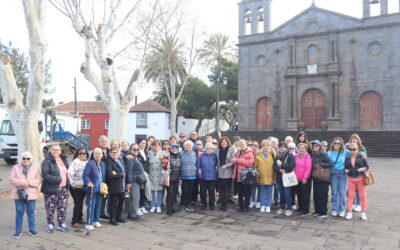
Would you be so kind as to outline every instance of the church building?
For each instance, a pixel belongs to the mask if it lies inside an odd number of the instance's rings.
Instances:
[[[305,125],[305,129],[320,129],[322,124],[328,125],[328,130],[377,130],[400,131],[400,12],[388,14],[388,1],[400,1],[398,0],[361,0],[363,5],[363,18],[357,18],[317,7],[314,3],[308,8],[274,30],[270,29],[271,11],[271,0],[242,0],[239,5],[239,131],[268,130],[297,130],[298,126]],[[380,4],[380,15],[371,17],[371,4]]]

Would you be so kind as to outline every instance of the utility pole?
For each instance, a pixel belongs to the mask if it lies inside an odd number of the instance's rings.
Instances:
[[[77,84],[76,77],[74,77],[74,100],[75,114],[76,114],[78,113],[77,108]]]

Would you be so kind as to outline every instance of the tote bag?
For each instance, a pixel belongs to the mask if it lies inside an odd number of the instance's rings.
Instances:
[[[293,172],[282,174],[283,187],[290,187],[298,185],[298,181],[294,171],[291,171]]]

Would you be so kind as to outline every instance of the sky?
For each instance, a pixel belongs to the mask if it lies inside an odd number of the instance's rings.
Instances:
[[[91,84],[85,80],[79,70],[84,58],[83,41],[74,31],[69,20],[58,12],[54,7],[48,4],[46,33],[48,42],[48,57],[52,62],[52,69],[53,81],[52,86],[57,89],[51,96],[56,103],[74,101],[74,76],[77,80],[77,101],[92,101],[97,94]],[[238,0],[187,0],[189,10],[197,19],[201,29],[208,34],[220,32],[229,36],[232,42],[237,42],[238,30]],[[10,41],[28,55],[29,44],[21,1],[11,0],[1,0],[2,5],[0,19],[0,42],[6,44]],[[271,7],[271,22],[272,30],[310,6],[313,0],[273,0]],[[360,18],[362,17],[362,0],[314,0],[318,7]],[[153,86],[149,84],[138,89],[138,102],[144,101],[152,96]],[[399,0],[389,0],[389,13],[397,12],[399,8]],[[195,72],[201,79],[206,80],[209,73],[206,69],[200,69]],[[377,5],[372,5],[372,15],[377,15],[379,10]]]

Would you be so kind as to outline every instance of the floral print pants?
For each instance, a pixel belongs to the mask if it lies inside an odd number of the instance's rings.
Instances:
[[[68,200],[68,194],[67,187],[61,187],[59,193],[51,194],[44,194],[45,202],[45,206],[47,218],[47,224],[53,224],[54,226],[53,219],[55,211],[56,209],[57,211],[57,217],[58,225],[61,226],[64,222],[65,224],[66,219]]]

